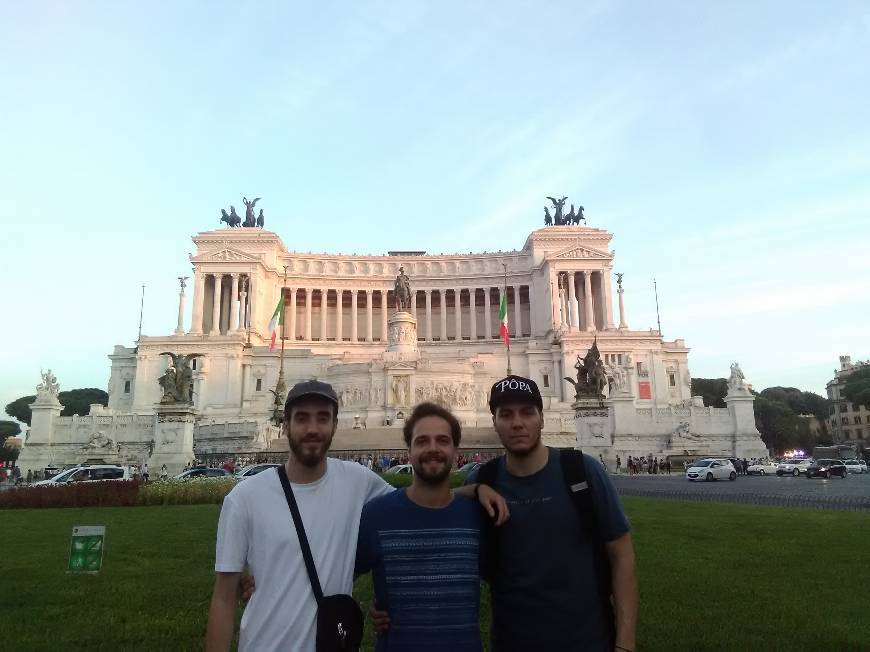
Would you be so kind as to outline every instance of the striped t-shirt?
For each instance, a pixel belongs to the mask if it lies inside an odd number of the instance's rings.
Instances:
[[[408,650],[422,651],[479,652],[481,648],[478,619],[480,582],[479,569],[480,537],[480,518],[478,502],[458,495],[444,508],[423,508],[409,500],[403,489],[368,502],[362,511],[356,562],[356,573],[372,572],[377,608],[387,610],[390,616],[389,632],[377,638],[376,652]]]

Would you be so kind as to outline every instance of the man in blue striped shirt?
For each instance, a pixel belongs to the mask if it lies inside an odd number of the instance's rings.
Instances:
[[[411,486],[373,500],[364,506],[361,518],[356,563],[356,573],[372,572],[377,607],[389,612],[389,630],[379,635],[376,652],[421,651],[480,652],[479,612],[480,572],[480,510],[477,501],[453,493],[449,485],[449,476],[461,436],[460,423],[449,411],[433,403],[420,403],[406,421],[403,432],[414,474]]]

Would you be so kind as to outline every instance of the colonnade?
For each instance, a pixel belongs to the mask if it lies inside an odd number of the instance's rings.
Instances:
[[[241,273],[209,274],[196,272],[194,281],[193,308],[190,333],[214,335],[245,331],[250,321],[250,316],[254,314],[254,304],[253,279],[250,275]]]
[[[563,329],[590,331],[610,329],[614,328],[612,313],[611,298],[610,275],[608,271],[580,271],[576,272],[558,272],[558,304],[555,308],[556,321]]]

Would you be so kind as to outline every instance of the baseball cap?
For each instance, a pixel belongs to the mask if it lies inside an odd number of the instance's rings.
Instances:
[[[289,409],[291,404],[303,398],[322,398],[327,400],[334,404],[337,410],[339,405],[337,396],[335,391],[331,385],[322,381],[312,380],[300,382],[294,385],[288,394],[285,404],[285,410]]]
[[[515,375],[510,375],[494,383],[491,389],[489,402],[490,410],[494,414],[497,406],[508,401],[527,402],[536,405],[542,412],[543,403],[539,389],[534,380]]]

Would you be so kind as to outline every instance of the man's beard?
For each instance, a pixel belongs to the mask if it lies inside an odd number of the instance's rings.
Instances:
[[[334,434],[334,431],[325,440],[315,439],[319,445],[315,448],[312,446],[313,442],[311,437],[305,436],[299,440],[288,436],[289,446],[294,458],[304,466],[309,467],[315,467],[324,459],[329,448]]]
[[[427,485],[439,485],[449,476],[452,465],[450,460],[441,454],[431,453],[422,457],[414,464],[412,464],[415,476]],[[443,462],[443,466],[439,471],[431,472],[425,470],[425,465],[431,461]]]

